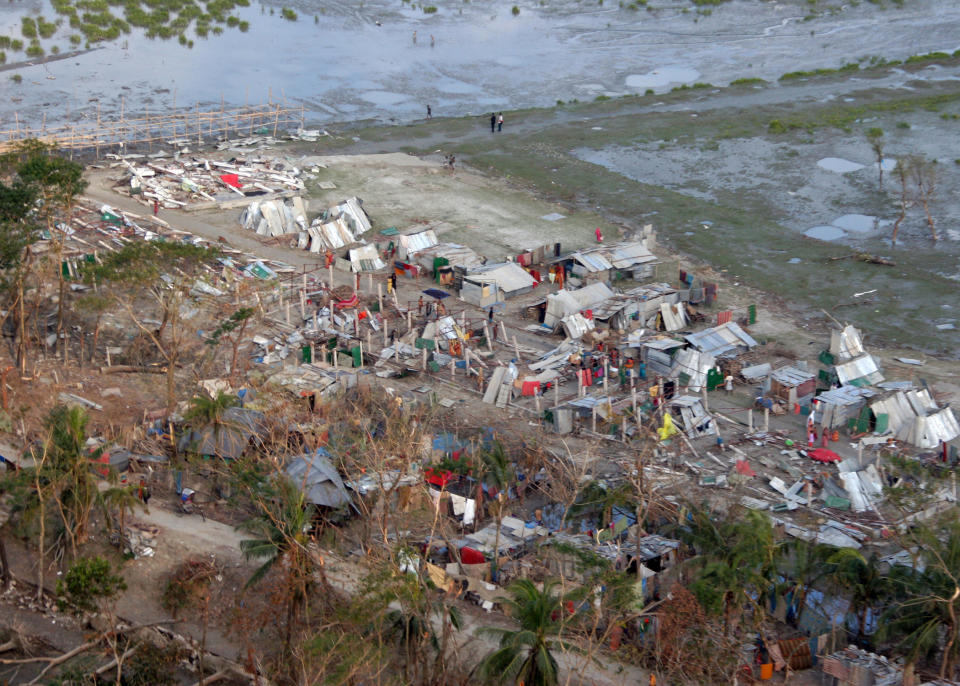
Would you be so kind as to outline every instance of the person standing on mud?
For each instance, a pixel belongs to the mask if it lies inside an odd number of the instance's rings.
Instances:
[[[502,127],[504,122],[504,118],[502,112],[498,114],[497,123],[498,126],[497,129],[498,132],[502,132]]]
[[[491,132],[495,132],[495,130],[497,119],[495,114],[491,112],[490,119]]]
[[[431,119],[432,117],[432,110],[431,105],[428,104],[427,107],[427,115],[428,119]]]

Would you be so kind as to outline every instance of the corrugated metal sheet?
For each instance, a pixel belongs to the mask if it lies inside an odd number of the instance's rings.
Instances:
[[[414,234],[402,235],[398,238],[399,245],[406,250],[407,255],[411,255],[434,246],[438,244],[438,240],[434,231],[431,229]]]
[[[579,313],[574,313],[566,316],[562,320],[562,325],[568,338],[575,340],[580,338],[586,333],[595,328],[593,320],[587,319]]]
[[[832,330],[831,335],[830,353],[840,360],[845,360],[863,355],[865,352],[860,333],[854,326],[848,325],[841,331]]]
[[[835,370],[840,381],[843,385],[859,382],[859,385],[870,385],[878,383],[883,380],[882,372],[880,371],[876,362],[870,354],[865,354],[860,357],[836,365]]]
[[[771,374],[772,366],[770,363],[763,363],[740,369],[740,374],[746,379],[752,381],[757,381],[766,378]]]
[[[842,386],[822,393],[816,398],[822,403],[833,405],[842,406],[856,405],[861,403],[866,399],[875,396],[876,392],[868,388],[852,386]]]
[[[672,370],[669,375],[671,379],[679,379],[681,374],[685,374],[690,378],[685,385],[691,390],[696,392],[706,385],[708,371],[715,366],[715,359],[712,355],[690,348],[685,348],[674,354]]]
[[[579,252],[571,255],[571,257],[582,265],[590,272],[598,272],[614,268],[613,265],[608,261],[604,255],[597,253],[591,253]]]
[[[671,350],[675,348],[682,347],[684,343],[671,338],[659,338],[643,342],[643,347],[658,350]]]
[[[751,348],[757,346],[757,342],[738,325],[732,322],[728,323],[699,332],[684,337],[690,344],[704,352],[707,352],[717,357],[728,353],[740,347]]]
[[[783,386],[790,387],[796,387],[816,377],[815,375],[807,371],[791,366],[776,369],[770,376]]]
[[[475,282],[494,283],[507,294],[532,288],[536,282],[534,278],[519,265],[511,262],[489,265],[478,268],[470,269],[467,274],[468,279]]]
[[[683,303],[677,303],[673,305],[665,303],[661,303],[660,310],[665,330],[670,331],[676,331],[685,327],[689,322]]]
[[[648,250],[642,242],[635,242],[613,246],[608,258],[610,262],[615,268],[624,269],[639,264],[655,261],[656,257]]]
[[[888,416],[888,429],[897,439],[924,449],[932,449],[938,447],[941,442],[948,442],[960,436],[960,426],[951,408],[938,409],[927,391],[917,391],[899,392],[871,404],[871,409],[875,415],[884,414]]]

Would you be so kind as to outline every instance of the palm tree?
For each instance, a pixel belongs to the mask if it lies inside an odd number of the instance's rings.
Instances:
[[[779,588],[780,592],[792,595],[792,604],[795,609],[795,622],[799,623],[806,606],[806,598],[810,588],[834,572],[836,566],[828,560],[838,551],[835,547],[801,539],[794,539],[784,544],[778,552],[778,559],[786,580]]]
[[[489,450],[481,451],[481,458],[482,482],[488,486],[496,489],[496,499],[494,509],[494,514],[496,521],[496,526],[494,552],[492,564],[493,579],[496,580],[498,572],[499,552],[499,546],[502,522],[507,504],[507,490],[516,483],[516,476],[503,446],[499,441],[495,441]]]
[[[851,613],[857,618],[857,641],[862,642],[866,636],[867,615],[869,611],[879,606],[890,591],[889,581],[881,571],[879,561],[875,553],[866,558],[859,551],[849,548],[842,548],[826,560],[835,567],[830,577],[834,584],[848,593]]]
[[[112,515],[115,510],[118,515],[121,539],[123,538],[125,526],[125,515],[127,511],[133,512],[136,507],[141,507],[147,512],[146,504],[145,506],[136,495],[137,486],[115,486],[105,489],[101,494],[101,503],[108,520],[112,520]]]
[[[46,419],[47,437],[42,448],[42,454],[37,460],[40,488],[46,487],[68,533],[75,555],[77,545],[84,542],[87,537],[87,529],[92,511],[100,499],[97,479],[91,469],[91,459],[97,459],[102,453],[102,448],[89,452],[86,447],[88,416],[82,408],[61,406],[53,407]],[[38,492],[38,497],[43,498],[43,494]]]
[[[569,517],[592,513],[599,509],[601,514],[600,529],[606,528],[613,519],[613,508],[620,506],[634,505],[635,500],[631,486],[625,482],[618,484],[612,488],[601,482],[592,479],[582,488],[568,512]]]
[[[309,542],[309,530],[315,511],[314,506],[306,502],[305,495],[292,480],[284,475],[277,480],[274,492],[265,494],[259,501],[261,515],[244,523],[243,528],[260,537],[240,541],[240,547],[246,558],[264,561],[248,580],[245,587],[249,588],[257,584],[279,562],[283,562],[287,578],[287,593],[285,648],[289,648],[293,622],[299,609],[306,600],[311,577],[309,573],[310,557],[307,546]]]
[[[903,656],[910,671],[921,658],[933,655],[940,649],[939,679],[955,679],[960,653],[960,523],[952,522],[939,533],[924,529],[916,533],[922,564],[915,567],[896,567],[890,572],[891,596],[896,599],[881,616],[878,638],[895,641],[894,652]]]
[[[540,590],[530,579],[517,579],[508,588],[509,597],[498,599],[509,615],[520,624],[517,630],[485,628],[483,632],[499,637],[499,647],[484,658],[477,667],[479,676],[487,683],[511,683],[527,686],[556,686],[559,682],[559,668],[553,653],[555,649],[569,647],[559,638],[561,633],[562,599],[555,591],[558,583],[554,580],[546,580]]]

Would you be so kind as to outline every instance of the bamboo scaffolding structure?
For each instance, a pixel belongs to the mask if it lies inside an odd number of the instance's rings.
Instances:
[[[257,130],[265,130],[275,137],[280,129],[293,126],[302,127],[304,119],[304,107],[286,107],[273,103],[227,109],[221,101],[220,109],[202,112],[199,105],[182,111],[160,114],[146,110],[143,117],[125,118],[125,106],[121,104],[121,119],[110,120],[100,117],[99,104],[95,122],[49,126],[45,119],[39,127],[24,126],[15,112],[15,128],[0,130],[0,152],[8,150],[22,140],[35,138],[67,150],[93,149],[99,159],[101,150],[113,151],[132,144],[145,144],[152,152],[154,144],[186,144],[194,131],[197,143],[202,144],[205,135],[212,140],[228,138],[232,130],[235,135],[247,130],[251,136]]]

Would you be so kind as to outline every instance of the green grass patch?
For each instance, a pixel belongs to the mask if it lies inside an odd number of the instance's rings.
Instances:
[[[285,7],[281,9],[281,16],[285,19],[289,21],[297,21],[298,17],[297,13],[293,9]]]
[[[761,78],[755,77],[751,77],[749,78],[740,78],[735,80],[730,83],[730,86],[740,87],[760,85],[767,85],[767,81]]]

